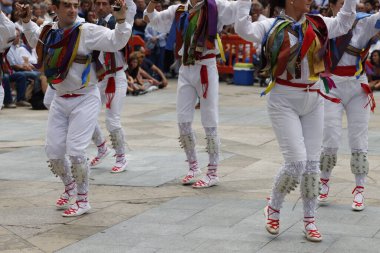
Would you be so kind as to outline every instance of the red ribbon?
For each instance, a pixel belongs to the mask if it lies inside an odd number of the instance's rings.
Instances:
[[[113,76],[112,76],[108,78],[107,85],[105,90],[106,102],[106,108],[110,109],[111,108],[111,104],[113,99],[115,95],[116,87],[115,80]]]
[[[207,99],[208,85],[208,76],[207,67],[206,65],[202,65],[201,68],[200,72],[201,82],[203,90],[203,98]]]
[[[320,91],[320,89],[306,89],[303,91],[308,92],[306,91],[312,92],[316,92],[324,98],[334,103],[341,103],[341,99],[333,97],[328,96]]]
[[[367,94],[368,98],[368,102],[364,107],[365,109],[368,105],[372,106],[370,107],[372,112],[374,112],[375,106],[376,108],[376,103],[373,95],[373,91],[371,89],[368,84],[361,83],[361,86],[364,92]]]

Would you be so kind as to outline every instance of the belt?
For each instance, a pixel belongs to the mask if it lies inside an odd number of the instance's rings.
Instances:
[[[338,76],[355,76],[356,70],[357,72],[356,66],[337,66],[331,73]]]
[[[201,56],[200,60],[211,59],[211,58],[215,58],[217,56],[214,54],[207,54],[203,56]]]
[[[66,98],[72,98],[81,96],[84,94],[65,94],[59,97]]]
[[[74,57],[74,62],[80,64],[86,64],[87,62],[88,57],[86,56],[80,55],[76,55],[75,59]],[[92,59],[91,62],[94,62],[95,60],[96,59]]]
[[[280,84],[281,85],[293,87],[300,88],[309,88],[315,84],[316,83],[305,84],[307,83],[294,83],[283,79],[277,78],[276,79],[276,83]]]
[[[111,68],[111,70],[107,70],[104,74],[104,76],[110,74],[115,73],[123,69],[123,67],[118,67],[112,70]]]
[[[308,84],[304,83],[293,83],[289,81],[278,78],[276,79],[276,83],[277,83],[281,85],[299,88],[303,88],[305,92],[316,92],[324,98],[332,102],[336,103],[340,103],[341,101],[341,99],[333,97],[330,97],[321,92],[320,89],[311,89],[310,87],[314,85],[315,83]]]

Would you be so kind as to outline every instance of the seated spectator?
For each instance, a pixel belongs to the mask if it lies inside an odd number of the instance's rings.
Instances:
[[[371,54],[369,62],[367,61],[366,67],[366,71],[369,83],[369,87],[370,86],[372,90],[380,90],[380,50],[374,50]]]
[[[19,72],[15,72],[11,74],[9,73],[4,73],[2,81],[4,90],[4,108],[15,108],[18,106],[22,107],[27,106],[25,107],[31,106],[31,104],[27,102],[25,96],[26,90],[27,80],[25,76]],[[14,83],[16,92],[16,102],[17,100],[16,104],[12,96],[11,82]]]
[[[127,94],[137,95],[141,95],[147,93],[145,90],[141,76],[139,72],[140,69],[137,54],[133,53],[132,53],[129,58],[128,63],[128,68],[126,72],[128,84],[127,90]]]
[[[48,85],[46,76],[40,74],[39,79],[39,80],[35,81],[30,85],[27,86],[27,88],[25,96],[26,100],[32,105],[32,109],[38,110],[42,110],[46,109],[45,105],[43,104],[44,96],[46,90]],[[35,49],[32,49],[24,44],[21,45],[21,46],[17,48],[17,52],[19,56],[23,59],[25,64],[36,64],[37,62],[37,55]]]
[[[38,3],[34,3],[32,7],[33,7],[32,10],[32,16],[31,20],[37,24],[37,25],[41,26],[44,22],[44,20],[42,16],[40,4]]]
[[[7,59],[11,68],[13,72],[9,72],[11,73],[9,77],[11,83],[15,76],[20,76],[20,75],[24,76],[26,80],[32,80],[35,86],[40,86],[40,72],[36,71],[33,65],[29,61],[29,57],[23,57],[19,54],[21,49],[22,55],[25,55],[24,47],[20,49],[20,32],[16,27],[16,37],[14,41],[7,54]],[[30,104],[26,102],[25,93],[24,88],[26,88],[27,82],[26,82],[21,86],[25,87],[21,89],[20,90],[17,95],[17,100],[16,105],[25,106],[30,106]]]
[[[149,76],[148,77],[149,79],[153,79],[158,81],[158,88],[163,88],[167,86],[168,82],[166,77],[162,70],[155,65],[152,61],[146,57],[145,56],[145,50],[142,46],[139,51],[138,58],[140,66]]]

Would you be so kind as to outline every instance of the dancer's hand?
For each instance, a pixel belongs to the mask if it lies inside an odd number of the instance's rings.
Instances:
[[[16,10],[15,14],[20,18],[21,18],[24,23],[28,23],[31,19],[32,15],[32,9],[29,4],[21,4],[17,3],[15,4]]]
[[[126,19],[126,13],[127,7],[124,1],[125,0],[116,0],[115,3],[114,8],[113,15],[118,23],[124,23]],[[117,10],[119,6],[120,8],[121,9]]]

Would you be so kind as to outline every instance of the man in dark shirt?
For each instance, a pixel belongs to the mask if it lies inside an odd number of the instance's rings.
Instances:
[[[144,41],[145,39],[145,29],[147,24],[146,23],[143,19],[143,15],[146,5],[145,1],[143,0],[135,0],[135,3],[137,8],[136,13],[134,18],[133,33],[135,35],[139,35]]]

